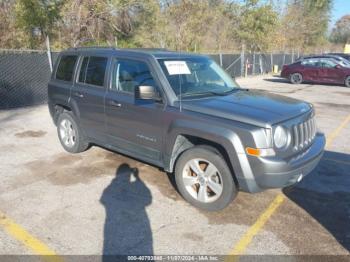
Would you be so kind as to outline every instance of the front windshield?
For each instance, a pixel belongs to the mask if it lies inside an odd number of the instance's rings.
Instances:
[[[177,96],[179,96],[181,92],[181,97],[200,95],[221,95],[228,94],[238,88],[238,84],[219,66],[215,62],[208,58],[204,57],[193,57],[189,58],[163,59],[158,60],[172,88]]]

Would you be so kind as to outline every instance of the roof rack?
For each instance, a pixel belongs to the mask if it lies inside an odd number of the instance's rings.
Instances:
[[[116,50],[121,50],[138,51],[171,51],[165,48],[117,48],[110,46],[88,46],[86,47],[73,47],[66,49],[69,50],[81,50],[98,49]]]
[[[126,50],[130,50],[143,51],[141,50],[146,51],[170,51],[169,49],[165,48],[126,48]]]
[[[116,50],[116,48],[111,46],[89,46],[85,47],[73,47],[66,49],[69,50],[75,50],[90,49],[103,49]]]

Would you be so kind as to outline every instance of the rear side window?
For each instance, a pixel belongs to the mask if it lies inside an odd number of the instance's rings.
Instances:
[[[94,85],[99,86],[103,86],[104,84],[104,80],[107,62],[107,58],[103,57],[90,57],[89,60],[86,72],[85,81],[85,83]]]
[[[306,59],[308,60],[304,60],[300,63],[305,66],[310,67],[318,66],[319,60],[320,59]]]
[[[84,57],[84,58],[81,65],[78,82],[83,83],[89,84],[97,86],[103,86],[108,58],[104,57],[94,57],[90,56],[92,57]]]
[[[75,65],[77,60],[77,56],[69,55],[65,55],[61,57],[57,70],[56,75],[56,79],[66,81],[72,81],[74,72]]]

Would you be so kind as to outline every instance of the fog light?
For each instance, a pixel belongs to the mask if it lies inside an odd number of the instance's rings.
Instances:
[[[302,179],[303,178],[303,174],[300,174],[297,180],[297,182],[300,182]]]

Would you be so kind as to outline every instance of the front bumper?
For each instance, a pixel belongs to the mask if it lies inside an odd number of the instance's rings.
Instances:
[[[313,143],[307,150],[299,154],[288,159],[280,159],[277,157],[248,157],[249,159],[250,168],[252,175],[248,179],[247,176],[238,178],[239,183],[242,191],[253,192],[259,192],[265,189],[272,188],[282,188],[294,184],[310,173],[318,164],[323,154],[325,145],[325,136],[318,132]]]

